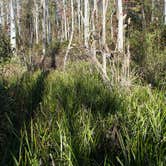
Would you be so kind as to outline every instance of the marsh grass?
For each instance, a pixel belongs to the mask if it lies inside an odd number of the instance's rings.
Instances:
[[[81,166],[90,165],[95,166],[102,165],[106,166],[113,165],[137,166],[146,165],[163,166],[166,162],[166,128],[165,124],[166,120],[166,108],[165,104],[166,100],[164,93],[160,91],[151,89],[147,86],[135,86],[129,91],[123,91],[116,88],[111,89],[105,85],[99,75],[90,64],[71,65],[66,72],[58,71],[54,71],[44,75],[39,72],[32,75],[26,75],[18,83],[4,91],[4,94],[11,89],[16,94],[12,98],[11,108],[7,108],[9,99],[5,104],[4,111],[8,109],[7,114],[8,118],[9,134],[8,141],[13,141],[6,148],[6,154],[2,161],[3,164],[20,166],[32,165],[36,166],[41,165],[63,165],[72,166],[83,165]],[[15,114],[13,119],[13,109]],[[2,148],[6,145],[2,143]]]

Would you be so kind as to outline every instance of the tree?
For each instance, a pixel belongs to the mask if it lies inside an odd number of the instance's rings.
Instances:
[[[16,25],[15,18],[14,5],[15,5],[14,0],[10,0],[10,39],[11,47],[14,49],[16,49]]]
[[[46,34],[47,36],[46,32],[47,28],[46,21],[47,17],[46,19],[46,5],[47,1],[46,3],[47,0],[42,0],[42,7],[43,11],[42,9],[43,16],[42,21],[42,29],[43,35],[42,33],[42,38],[43,50],[42,48],[43,52],[43,56],[47,55],[46,54],[46,48],[47,42],[47,38]]]
[[[89,13],[90,15],[89,11],[90,13],[89,6],[89,0],[84,0],[84,43],[86,48],[89,48],[88,39],[89,41]]]
[[[166,0],[164,0],[164,23],[166,26]]]
[[[39,5],[37,1],[38,0],[34,0],[35,12],[34,11],[35,15],[34,13],[35,20],[34,22],[35,24],[35,30],[36,44],[40,43],[39,42]]]
[[[118,28],[117,43],[117,49],[119,52],[123,52],[124,47],[123,45],[124,39],[123,20],[124,16],[123,18],[123,7],[122,0],[117,0],[117,14],[118,24]]]

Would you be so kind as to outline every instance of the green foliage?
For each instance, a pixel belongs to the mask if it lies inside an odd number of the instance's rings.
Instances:
[[[161,88],[165,88],[166,77],[165,73],[166,65],[166,58],[165,53],[166,55],[166,50],[165,43],[163,42],[165,38],[164,31],[165,33],[165,27],[161,27],[161,29],[155,29],[156,27],[152,25],[152,27],[150,27],[149,31],[146,30],[142,32],[138,31],[133,32],[130,37],[131,45],[132,59],[138,69],[139,72],[143,77],[146,81],[154,86]]]
[[[158,165],[162,166],[166,162],[165,155],[166,151],[165,147],[166,143],[166,130],[165,121],[166,114],[165,97],[164,93],[145,87],[135,87],[129,92],[119,92],[115,89],[109,89],[103,82],[94,67],[86,63],[78,64],[72,64],[66,72],[58,71],[47,73],[38,72],[34,74],[26,74],[18,81],[16,85],[11,85],[5,88],[2,82],[3,92],[0,93],[2,97],[6,94],[9,94],[8,98],[12,99],[10,103],[6,96],[7,101],[2,103],[3,112],[6,112],[8,118],[5,123],[9,125],[8,136],[8,140],[9,144],[1,143],[2,147],[6,146],[3,157],[2,164],[22,166],[25,165],[71,165],[75,166],[80,165],[126,165],[130,166],[137,165]],[[3,130],[4,134],[8,131]],[[11,107],[5,107],[6,105]]]
[[[3,35],[5,34],[1,32],[0,35],[0,64],[5,61],[9,60],[12,54],[12,50],[10,44],[10,42],[7,36],[5,35]]]
[[[1,83],[1,87],[2,91],[0,91],[0,99],[4,98],[3,99],[1,103],[0,115],[0,127],[1,125],[0,132],[0,136],[2,133],[3,137],[0,137],[0,165],[4,165],[8,160],[8,165],[13,165],[13,161],[11,159],[11,152],[14,156],[15,155],[17,154],[19,150],[18,145],[19,147],[19,143],[20,131],[23,126],[24,122],[27,126],[29,119],[33,116],[33,112],[41,101],[43,88],[43,80],[46,75],[45,73],[37,72],[35,74],[25,73],[20,79],[10,83],[4,82]],[[4,147],[5,144],[5,149]]]
[[[128,98],[128,112],[122,115],[121,120],[123,120],[121,127],[121,131],[118,133],[118,137],[122,149],[124,162],[123,160],[124,165],[164,165],[166,159],[165,159],[164,155],[166,151],[165,147],[166,143],[165,137],[166,135],[165,116],[166,118],[166,108],[164,103],[165,97],[163,92],[153,91],[147,87],[141,88],[143,87],[138,87],[133,90],[132,94]]]

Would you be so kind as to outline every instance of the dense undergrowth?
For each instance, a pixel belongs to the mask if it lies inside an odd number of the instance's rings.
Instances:
[[[21,78],[10,80],[1,80],[0,87],[0,165],[33,165],[31,166],[46,165],[81,165],[85,166],[90,165],[103,165],[107,166],[112,165],[139,166],[143,165],[158,166],[163,166],[166,162],[166,98],[164,92],[158,90],[152,89],[147,86],[136,85],[129,91],[120,90],[116,87],[112,88],[104,84],[100,76],[92,66],[88,64],[79,64],[70,66],[66,72],[59,71],[45,72],[39,71],[35,73],[24,73]]]

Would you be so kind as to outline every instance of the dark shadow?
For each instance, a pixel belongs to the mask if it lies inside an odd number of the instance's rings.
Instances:
[[[56,69],[57,67],[56,56],[59,52],[60,46],[60,42],[57,42],[54,47],[52,45],[51,56],[51,68]]]
[[[13,85],[12,84],[9,88],[5,88],[5,85],[2,83],[0,84],[0,165],[9,165],[7,166],[13,165],[13,160],[12,155],[17,156],[19,152],[20,142],[20,140],[19,140],[21,128],[23,128],[24,124],[28,125],[30,121],[34,116],[35,112],[33,111],[36,111],[39,105],[42,101],[44,89],[44,81],[48,74],[48,70],[47,72],[42,72],[38,75],[36,79],[32,80],[32,75],[33,74],[27,73],[25,73],[20,80]],[[31,86],[29,85],[32,81],[32,85]],[[2,134],[3,137],[1,137]]]

